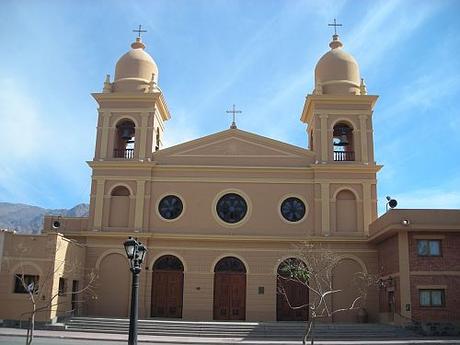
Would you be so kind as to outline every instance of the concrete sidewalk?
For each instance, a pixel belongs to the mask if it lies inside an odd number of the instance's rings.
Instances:
[[[201,344],[206,345],[219,344],[242,344],[265,345],[302,344],[301,340],[297,341],[275,340],[253,340],[241,338],[178,337],[176,336],[157,336],[141,335],[137,338],[139,343],[161,344]],[[375,340],[352,340],[348,341],[336,340],[315,340],[315,344],[322,345],[336,345],[340,344],[347,345],[398,345],[411,344],[415,345],[422,344],[460,344],[460,339],[445,338],[435,339],[419,339]],[[34,333],[37,338],[71,339],[78,340],[112,341],[123,341],[127,342],[127,335],[103,333],[75,332],[46,330],[36,330]],[[0,328],[0,340],[5,336],[25,337],[26,329],[6,328]]]

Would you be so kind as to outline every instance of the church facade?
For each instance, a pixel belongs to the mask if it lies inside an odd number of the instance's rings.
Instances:
[[[92,94],[98,105],[97,135],[94,159],[88,162],[92,175],[89,216],[84,218],[45,217],[43,235],[30,237],[4,233],[0,294],[1,305],[12,305],[21,298],[15,291],[14,275],[17,268],[5,269],[7,261],[20,261],[13,248],[22,240],[22,247],[39,247],[51,241],[68,243],[63,247],[74,254],[56,255],[48,261],[79,261],[85,267],[98,273],[93,285],[94,294],[77,307],[70,299],[42,318],[51,319],[64,314],[65,306],[82,316],[128,317],[131,279],[123,243],[130,236],[138,238],[148,249],[140,280],[140,318],[173,318],[189,320],[245,320],[249,321],[302,320],[308,318],[308,312],[290,309],[278,291],[278,272],[285,261],[295,258],[294,245],[305,241],[334,251],[341,258],[332,275],[333,288],[344,290],[332,298],[333,309],[349,305],[355,297],[350,277],[360,272],[378,276],[378,286],[368,292],[365,308],[370,321],[402,322],[413,319],[434,320],[458,320],[460,302],[456,287],[460,282],[460,265],[458,255],[460,244],[460,210],[391,210],[378,219],[377,212],[376,174],[382,168],[374,160],[372,115],[377,96],[368,94],[356,60],[344,50],[338,36],[334,34],[329,50],[319,61],[315,70],[315,89],[306,98],[300,119],[307,127],[309,143],[306,149],[238,129],[234,123],[230,129],[167,148],[162,147],[166,121],[171,118],[164,95],[159,86],[158,68],[139,37],[117,63],[113,81],[107,76],[102,92]],[[28,275],[35,276],[49,253],[30,251],[22,259]],[[85,285],[85,275],[67,276],[65,270],[55,274],[49,294],[60,289],[60,278],[69,280],[66,286]],[[333,315],[332,322],[357,322],[357,309]],[[0,319],[19,319],[13,308],[1,308]],[[291,286],[296,292],[308,299],[308,292]]]

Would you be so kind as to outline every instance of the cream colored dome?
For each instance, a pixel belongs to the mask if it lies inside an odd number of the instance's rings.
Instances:
[[[360,94],[360,86],[361,80],[360,78],[359,67],[355,59],[348,53],[342,49],[343,45],[340,41],[338,35],[333,35],[333,40],[329,45],[332,49],[322,56],[318,62],[315,69],[315,90],[317,93],[328,94],[336,94],[340,95],[347,94]]]
[[[135,42],[131,45],[132,49],[122,56],[118,61],[116,65],[113,92],[133,92],[140,91],[144,92],[147,90],[152,79],[152,75],[154,75],[154,81],[158,82],[158,68],[152,57],[144,50],[145,46],[138,37]]]

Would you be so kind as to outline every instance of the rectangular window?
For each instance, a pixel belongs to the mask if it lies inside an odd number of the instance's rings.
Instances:
[[[39,276],[37,275],[28,275],[16,274],[15,277],[14,293],[23,293],[36,292],[38,289]]]
[[[60,279],[59,277],[59,281],[58,294],[60,295],[64,295],[66,291],[66,279],[65,279],[61,277]]]
[[[441,289],[422,289],[424,290],[419,290],[420,300],[420,306],[427,307],[443,307],[445,304],[445,291]]]
[[[417,254],[420,256],[441,256],[441,240],[417,240]]]

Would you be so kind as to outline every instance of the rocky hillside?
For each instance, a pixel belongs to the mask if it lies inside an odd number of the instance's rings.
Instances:
[[[58,215],[72,217],[83,217],[88,215],[89,205],[84,203],[76,205],[76,206],[70,209],[47,209],[35,206],[24,204],[19,204],[0,202],[0,228],[15,230],[22,233],[37,233],[41,232],[43,225],[43,216],[48,214],[53,215]]]

